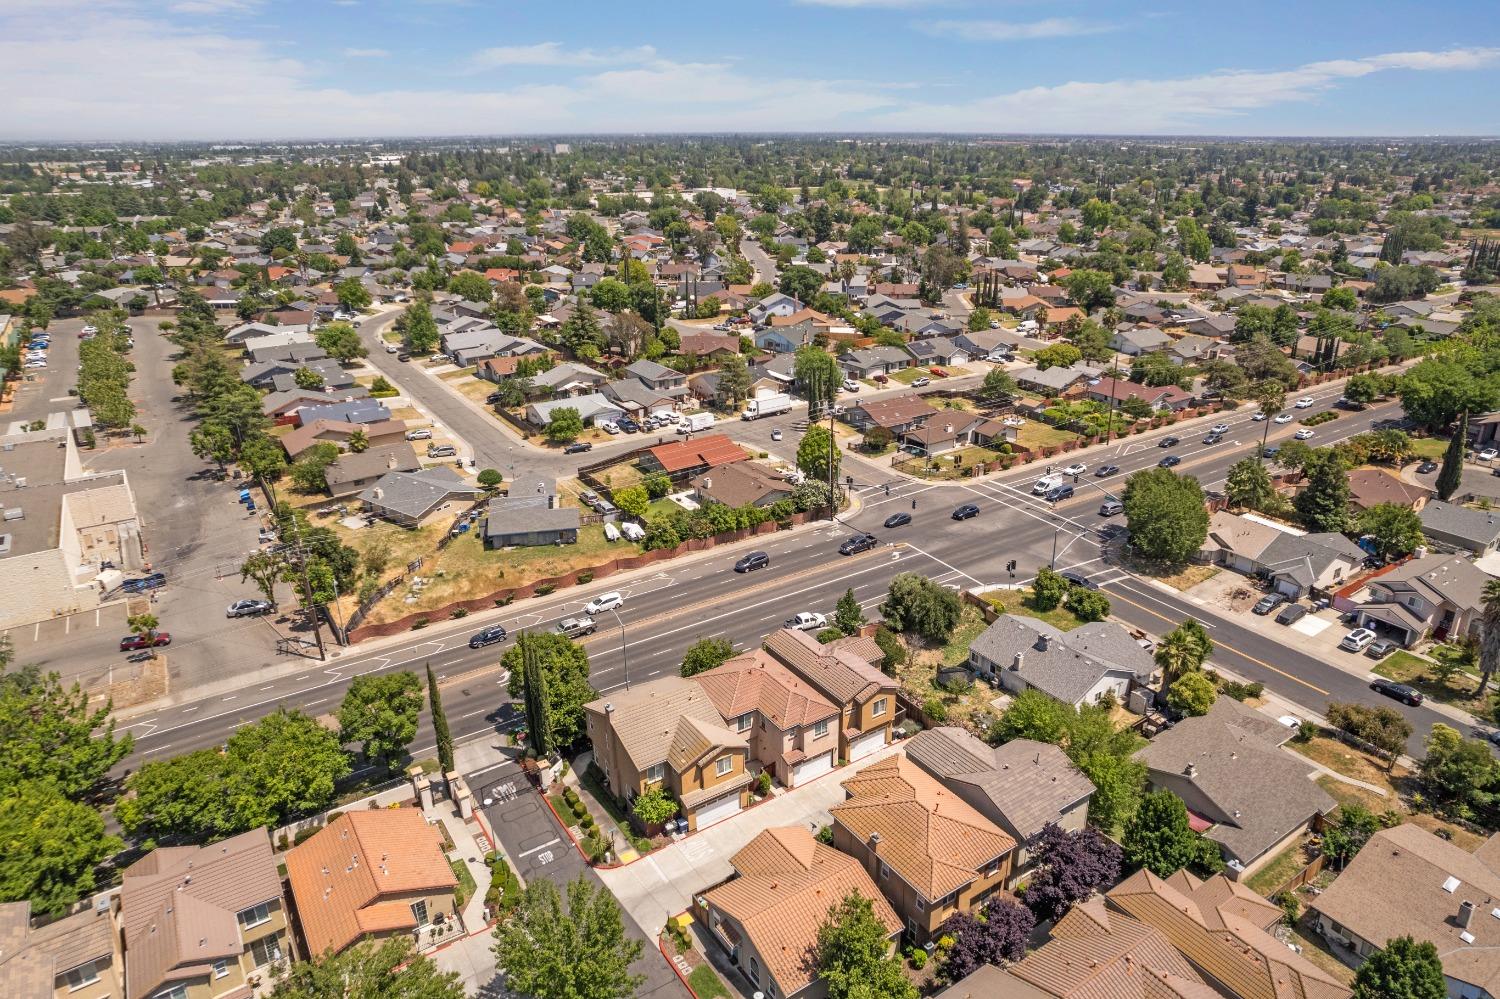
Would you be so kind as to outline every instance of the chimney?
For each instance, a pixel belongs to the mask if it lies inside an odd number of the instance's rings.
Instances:
[[[1039,633],[1036,641],[1035,646],[1038,651],[1044,652],[1048,651],[1051,637],[1044,633]]]
[[[1197,767],[1195,763],[1188,763],[1184,770],[1184,775],[1190,780],[1195,778],[1197,774]]]
[[[1014,659],[1011,668],[1014,671],[1018,671],[1022,668],[1023,662],[1023,652],[1017,651],[1014,656]]]
[[[1457,917],[1458,926],[1463,929],[1469,929],[1476,907],[1472,901],[1466,900],[1461,903]]]

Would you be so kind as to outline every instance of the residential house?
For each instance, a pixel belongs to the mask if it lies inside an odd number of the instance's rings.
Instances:
[[[371,486],[379,479],[391,472],[410,473],[420,468],[421,464],[411,444],[403,442],[370,448],[360,453],[346,452],[324,469],[324,478],[329,494],[335,498],[342,498],[353,495]]]
[[[297,411],[298,425],[305,426],[320,419],[350,424],[367,425],[392,421],[391,412],[378,400],[365,398],[344,402],[332,402],[305,407]]]
[[[717,334],[704,332],[680,333],[679,346],[675,353],[681,356],[690,356],[718,360],[723,360],[739,353],[740,343],[739,337],[731,334]]]
[[[264,347],[249,353],[250,364],[257,364],[273,361],[303,362],[322,358],[326,356],[323,348],[314,343],[294,343],[286,345]]]
[[[560,505],[554,482],[544,479],[518,479],[512,481],[508,495],[492,498],[486,509],[483,531],[484,543],[486,548],[523,547],[576,543],[581,522],[580,509]]]
[[[1016,841],[902,754],[895,754],[869,765],[842,783],[847,800],[830,808],[834,846],[858,860],[900,918],[912,940],[919,945],[927,943],[950,916],[979,906],[1007,882]]]
[[[1408,823],[1377,831],[1331,885],[1307,902],[1318,932],[1350,963],[1360,963],[1394,939],[1407,936],[1436,945],[1449,997],[1500,997],[1500,921],[1492,911],[1500,901],[1500,850],[1493,836],[1473,853],[1416,825]]]
[[[1458,556],[1443,558],[1428,556],[1412,559],[1370,580],[1367,586],[1369,601],[1356,607],[1360,626],[1371,629],[1408,647],[1429,634],[1440,640],[1477,633],[1483,611],[1484,591],[1491,577],[1465,558]]]
[[[571,408],[578,412],[585,427],[619,420],[626,414],[620,405],[601,392],[583,395],[529,403],[525,409],[525,420],[538,429],[547,425],[554,411],[564,408]]]
[[[603,373],[574,362],[562,362],[547,370],[531,376],[532,385],[538,390],[546,392],[557,398],[585,396],[596,393],[596,389],[607,382],[608,378]]]
[[[762,830],[729,860],[736,877],[702,894],[703,910],[694,914],[707,926],[708,935],[728,952],[729,959],[747,979],[749,990],[776,999],[820,999],[828,992],[815,961],[818,931],[831,909],[851,893],[869,899],[877,920],[887,929],[890,949],[894,949],[903,925],[858,860],[816,840],[805,827],[781,827]]]
[[[1133,357],[1140,356],[1162,350],[1172,343],[1172,338],[1153,326],[1138,326],[1133,328],[1117,330],[1112,336],[1108,345],[1115,351]]]
[[[906,349],[919,367],[967,365],[971,356],[968,350],[960,346],[951,338],[944,336],[934,336],[923,339],[915,340],[907,344]]]
[[[1010,354],[1014,349],[1015,334],[999,330],[984,330],[975,332],[965,331],[954,337],[953,341],[958,348],[967,352],[970,358],[986,358],[993,354]]]
[[[896,434],[899,445],[905,448],[915,448],[921,454],[930,456],[970,445],[984,446],[999,441],[1015,442],[1018,438],[1018,430],[993,419],[956,410],[948,410],[921,426]]]
[[[314,343],[313,335],[305,330],[297,331],[288,331],[277,328],[279,332],[249,337],[243,341],[243,348],[246,355],[253,358],[268,350],[285,348],[293,345]]]
[[[1419,512],[1424,537],[1428,544],[1442,550],[1455,551],[1466,551],[1478,556],[1488,555],[1500,546],[1500,512],[1468,508],[1444,501],[1435,500],[1426,504]]]
[[[1295,733],[1280,722],[1229,697],[1220,697],[1205,715],[1187,718],[1156,736],[1135,757],[1147,766],[1151,788],[1171,791],[1185,802],[1193,826],[1219,845],[1231,878],[1240,881],[1297,840],[1338,803],[1312,780],[1319,772],[1303,758],[1279,748]]]
[[[702,435],[694,434],[683,440],[664,443],[649,448],[641,463],[648,472],[663,472],[676,481],[688,480],[720,467],[747,460],[750,455],[721,432]]]
[[[901,720],[897,717],[897,683],[878,668],[883,656],[873,639],[854,636],[836,640],[825,645],[807,632],[783,627],[767,637],[764,646],[768,653],[840,708],[839,737],[839,758],[853,763],[891,743],[894,726]]]
[[[912,366],[912,356],[901,348],[892,346],[875,346],[843,354],[838,359],[838,364],[848,378],[870,378],[876,375],[888,374]]]
[[[698,502],[715,502],[734,508],[746,506],[769,507],[781,500],[790,498],[793,488],[784,478],[753,462],[741,461],[717,467],[693,479],[691,485]]]
[[[626,378],[606,383],[603,388],[603,394],[629,416],[640,419],[655,415],[671,415],[676,411],[678,403],[688,395],[685,384],[680,390],[662,390],[635,379]]]
[[[1363,467],[1350,470],[1347,474],[1350,487],[1350,506],[1357,513],[1380,504],[1391,503],[1419,512],[1433,496],[1432,491],[1423,486],[1407,482],[1399,477],[1380,469]]]
[[[1187,319],[1180,324],[1188,333],[1212,340],[1218,340],[1231,336],[1237,327],[1237,317],[1231,314],[1211,314]]]
[[[1219,342],[1200,335],[1190,334],[1176,340],[1165,348],[1165,352],[1172,361],[1180,365],[1195,365],[1219,357],[1220,347]]]
[[[669,676],[614,692],[584,706],[587,730],[596,761],[611,792],[628,803],[643,792],[659,787],[679,803],[690,830],[702,829],[739,813],[753,776],[747,768],[750,744],[746,736],[727,727],[706,690],[691,678]]]
[[[388,420],[376,423],[360,424],[332,419],[317,419],[306,422],[279,438],[289,457],[294,460],[315,445],[322,443],[335,443],[342,451],[356,433],[363,433],[368,444],[373,449],[404,444],[406,429],[405,421],[398,420]],[[298,412],[307,413],[309,409],[303,408]]]
[[[676,400],[683,400],[687,394],[686,384],[687,376],[683,373],[653,361],[643,359],[635,362],[625,368],[625,372],[653,391]]]
[[[756,330],[752,335],[754,344],[758,349],[771,351],[780,354],[790,354],[802,347],[812,344],[818,331],[816,324],[809,318],[795,324],[786,326],[768,327]]]
[[[1106,376],[1098,379],[1098,383],[1086,385],[1084,397],[1090,400],[1117,406],[1132,398],[1138,399],[1157,411],[1179,411],[1191,405],[1194,398],[1192,394],[1181,389],[1175,385],[1155,386],[1146,386],[1138,383]]]
[[[692,677],[708,695],[725,726],[747,739],[752,769],[766,769],[783,785],[791,788],[833,771],[839,747],[840,707],[761,648],[732,657],[721,666]]]
[[[1152,657],[1119,623],[1093,621],[1065,633],[1039,619],[1002,614],[971,645],[967,663],[971,672],[1014,694],[1033,688],[1073,707],[1094,703],[1109,694],[1124,704],[1133,683],[1145,681],[1155,669]]]
[[[123,871],[118,920],[124,947],[126,999],[240,999],[251,994],[251,981],[267,979],[274,964],[294,959],[281,881],[268,830],[260,828],[202,847],[159,847]]]
[[[1101,377],[1102,370],[1080,362],[1069,366],[1054,366],[1046,369],[1030,366],[1015,370],[1012,375],[1019,388],[1051,396],[1065,395],[1085,384],[1089,379]]]
[[[125,999],[124,971],[119,937],[114,928],[111,898],[99,895],[90,908],[32,927],[29,901],[0,903],[0,982],[4,983],[6,995],[12,999]]]
[[[1013,888],[1031,872],[1033,857],[1031,852],[1046,825],[1055,825],[1070,832],[1086,825],[1089,801],[1095,790],[1093,783],[1077,770],[1057,746],[1020,738],[995,748],[964,729],[944,726],[922,731],[906,743],[907,757],[1016,841],[1007,888]]]
[[[1343,535],[1329,532],[1306,533],[1251,515],[1238,515],[1220,511],[1211,515],[1204,553],[1215,562],[1240,573],[1268,579],[1275,591],[1295,601],[1315,590],[1325,592],[1338,587],[1354,575],[1367,556],[1365,552]]]
[[[879,426],[889,431],[894,435],[910,431],[925,424],[927,420],[939,412],[918,394],[911,393],[877,399],[860,400],[848,406],[845,419],[858,430],[866,433],[873,427]]]
[[[801,307],[799,302],[790,296],[780,293],[773,293],[757,302],[749,308],[748,314],[752,322],[758,325],[767,322],[771,316],[790,316]]]
[[[429,823],[418,808],[361,809],[340,815],[285,855],[287,877],[302,933],[313,956],[337,954],[358,941],[419,933],[430,925],[457,918],[454,893],[458,880],[443,849],[443,833]]]
[[[444,465],[422,470],[392,470],[382,475],[358,495],[365,509],[399,526],[417,528],[458,511],[458,506],[466,506],[485,495],[484,489],[463,479],[455,470]]]

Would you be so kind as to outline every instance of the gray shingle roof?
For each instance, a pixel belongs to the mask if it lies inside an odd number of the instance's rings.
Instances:
[[[995,665],[998,670],[1011,670],[1018,653],[1022,658],[1018,673],[1026,683],[1065,703],[1076,704],[1106,673],[1113,672],[1135,675],[1149,675],[1153,668],[1153,658],[1133,639],[1125,628],[1111,622],[1094,622],[1065,633],[1041,620],[1007,614],[1001,616],[970,645],[971,657],[977,654]]]
[[[361,492],[358,498],[403,515],[419,519],[440,504],[455,496],[479,497],[483,492],[480,487],[468,484],[452,469],[441,466],[418,472],[394,471],[382,476],[375,484]]]
[[[1500,513],[1472,509],[1441,501],[1434,501],[1425,505],[1419,515],[1425,532],[1438,533],[1470,543],[1476,548],[1492,546],[1500,536]]]

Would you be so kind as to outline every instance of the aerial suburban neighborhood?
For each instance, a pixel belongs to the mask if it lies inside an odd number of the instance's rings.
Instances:
[[[0,997],[50,999],[1500,999],[1500,196],[1499,23],[1477,3],[1438,4],[1465,48],[1381,8],[1345,11],[1361,31],[1334,31],[1330,11],[1121,11],[996,14],[977,1],[811,0],[767,5],[753,28],[724,11],[664,4],[659,34],[589,2],[572,16],[459,3],[117,2],[0,8],[0,474]]]

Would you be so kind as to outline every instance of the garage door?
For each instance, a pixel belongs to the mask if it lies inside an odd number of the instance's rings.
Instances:
[[[805,761],[793,768],[792,774],[794,786],[799,786],[815,778],[831,772],[833,768],[833,762],[832,751]]]
[[[885,734],[883,729],[859,737],[851,741],[849,745],[849,757],[851,762],[864,758],[882,747],[885,743]]]
[[[741,811],[740,794],[736,792],[700,808],[697,812],[696,829],[700,831],[716,823],[731,817]]]

